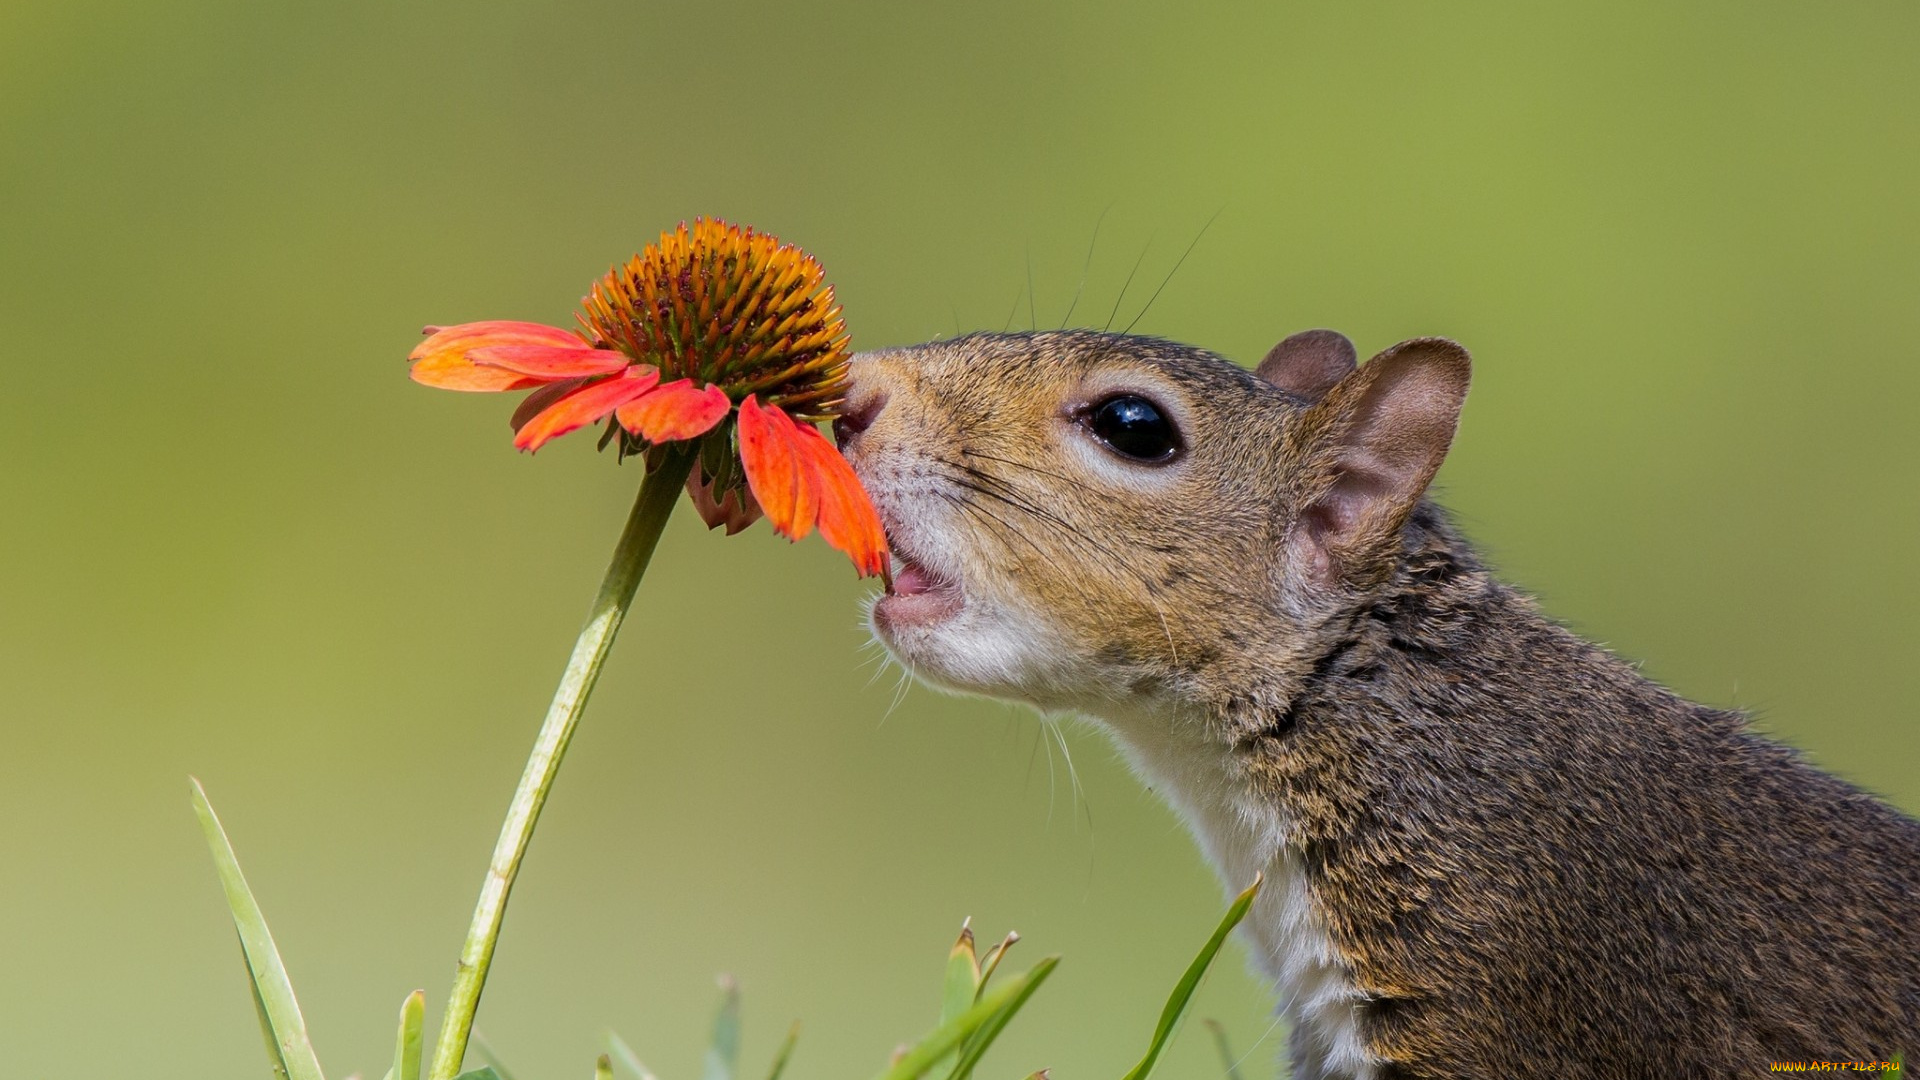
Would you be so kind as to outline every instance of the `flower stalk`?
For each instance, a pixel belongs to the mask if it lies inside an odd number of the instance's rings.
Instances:
[[[666,523],[695,462],[696,454],[691,446],[671,446],[644,479],[585,624],[578,637],[511,802],[460,955],[454,984],[434,1054],[428,1080],[451,1080],[460,1071],[514,881],[573,734]]]

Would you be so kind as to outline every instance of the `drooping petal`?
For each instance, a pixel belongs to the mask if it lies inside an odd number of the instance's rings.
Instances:
[[[544,384],[525,396],[516,407],[510,417],[510,426],[516,432],[536,415],[564,397],[593,380],[589,378],[580,378]]]
[[[628,431],[653,443],[686,440],[704,434],[726,417],[732,406],[725,392],[711,384],[703,390],[695,389],[691,379],[682,379],[658,386],[644,396],[619,408],[616,414],[619,421]]]
[[[808,473],[817,497],[817,526],[825,542],[849,555],[861,577],[885,574],[889,561],[889,551],[882,523],[868,496],[849,464],[831,442],[810,424],[794,424],[795,445],[803,469]]]
[[[544,381],[550,381],[618,373],[633,363],[628,357],[618,351],[583,348],[577,342],[572,348],[541,345],[501,345],[473,348],[468,351],[468,358],[477,365],[499,368]]]
[[[697,467],[687,480],[687,490],[696,511],[710,529],[725,526],[726,534],[731,536],[747,528],[762,516],[762,509],[746,487],[734,487],[720,500],[715,499],[710,485],[702,481],[700,471]]]
[[[515,448],[530,451],[536,450],[547,441],[602,419],[622,405],[648,392],[658,382],[658,371],[650,367],[633,367],[625,374],[585,385],[562,398],[533,417],[520,427],[514,439]]]
[[[411,379],[424,385],[462,391],[504,391],[531,387],[546,381],[502,368],[476,365],[469,356],[470,350],[499,346],[540,346],[578,349],[584,346],[580,338],[570,331],[542,324],[499,320],[468,323],[437,329],[409,354]]]
[[[777,532],[796,541],[807,535],[816,523],[817,505],[808,470],[803,467],[795,441],[795,424],[777,408],[762,408],[751,394],[740,404],[738,424],[741,462],[754,497]]]

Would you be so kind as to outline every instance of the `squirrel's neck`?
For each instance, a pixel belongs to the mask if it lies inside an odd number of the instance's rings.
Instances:
[[[1378,751],[1410,726],[1435,739],[1474,738],[1473,732],[1441,730],[1462,719],[1448,715],[1453,693],[1471,681],[1476,721],[1523,723],[1559,710],[1538,700],[1544,686],[1608,685],[1615,693],[1641,693],[1676,701],[1613,658],[1543,619],[1526,598],[1493,580],[1435,507],[1423,506],[1408,527],[1403,557],[1390,581],[1307,648],[1279,647],[1269,656],[1232,658],[1229,670],[1197,680],[1208,692],[1160,697],[1107,719],[1135,768],[1184,818],[1230,892],[1264,874],[1268,883],[1246,927],[1261,966],[1276,984],[1286,1013],[1319,1054],[1300,1061],[1301,1075],[1370,1076],[1357,1031],[1362,995],[1328,928],[1327,908],[1308,869],[1335,844],[1393,814],[1399,784],[1418,792],[1433,786],[1417,775],[1383,775]],[[1411,757],[1385,766],[1388,771],[1418,768]]]
[[[1407,527],[1404,552],[1391,579],[1364,604],[1320,630],[1310,645],[1288,637],[1242,655],[1219,657],[1211,670],[1195,673],[1192,689],[1151,694],[1098,709],[1138,772],[1189,822],[1207,855],[1229,884],[1244,885],[1257,872],[1274,873],[1300,811],[1289,806],[1302,791],[1276,788],[1274,761],[1296,758],[1313,744],[1361,734],[1341,731],[1342,717],[1412,709],[1422,687],[1457,685],[1462,679],[1485,679],[1489,656],[1528,656],[1546,665],[1588,664],[1611,668],[1638,682],[1628,667],[1540,617],[1526,598],[1495,581],[1435,507],[1423,503]],[[1516,713],[1531,709],[1528,680],[1509,680]]]

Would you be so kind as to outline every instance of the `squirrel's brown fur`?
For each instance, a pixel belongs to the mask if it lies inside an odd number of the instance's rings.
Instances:
[[[1284,342],[1257,375],[1197,349],[1114,334],[973,335],[969,338],[859,357],[845,443],[902,554],[953,593],[929,614],[912,615],[913,598],[884,599],[874,617],[882,638],[932,682],[1104,717],[1139,760],[1205,748],[1226,764],[1175,775],[1170,786],[1224,784],[1279,823],[1264,865],[1293,867],[1352,991],[1362,1065],[1298,1055],[1314,1075],[1426,1078],[1754,1076],[1774,1060],[1879,1060],[1920,1051],[1920,824],[1754,733],[1741,716],[1684,701],[1538,614],[1528,599],[1493,579],[1423,493],[1449,442],[1466,382],[1466,354],[1446,341],[1411,341],[1356,369],[1344,338],[1320,332]],[[1118,390],[1148,394],[1173,416],[1185,445],[1166,466],[1108,461],[1084,430],[1087,403]],[[1215,793],[1172,790],[1177,806],[1199,805]]]
[[[1772,1060],[1884,1060],[1920,1045],[1920,825],[1752,732],[1742,716],[1685,702],[1537,614],[1529,601],[1491,579],[1429,505],[1407,527],[1407,550],[1394,575],[1340,636],[1290,709],[1235,718],[1263,788],[1288,808],[1307,871],[1365,992],[1377,999],[1364,1013],[1369,1045],[1406,1077],[1639,1077],[1756,1075]]]

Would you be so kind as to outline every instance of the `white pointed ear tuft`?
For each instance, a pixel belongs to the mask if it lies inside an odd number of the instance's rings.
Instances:
[[[1311,403],[1317,401],[1356,368],[1357,352],[1351,341],[1340,333],[1327,329],[1314,329],[1291,335],[1273,347],[1255,371],[1262,379]]]
[[[1467,350],[1446,339],[1422,338],[1395,345],[1343,379],[1302,418],[1303,456],[1315,463],[1317,475],[1294,532],[1310,576],[1327,584],[1339,580],[1362,584],[1378,580],[1398,552],[1400,532],[1440,466],[1454,435],[1471,376]]]

